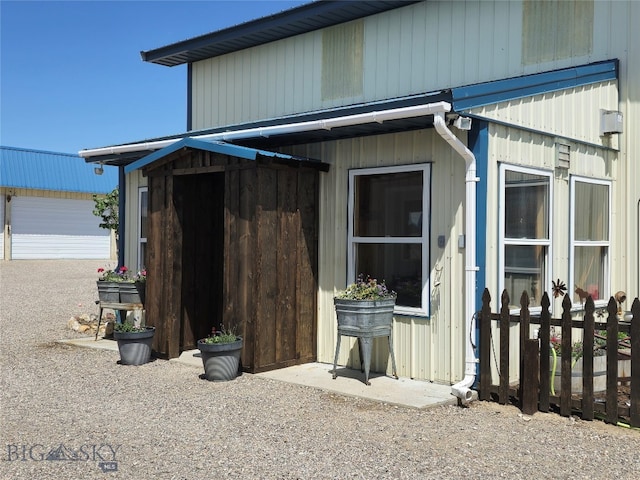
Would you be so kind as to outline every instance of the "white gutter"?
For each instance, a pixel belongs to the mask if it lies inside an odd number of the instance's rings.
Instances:
[[[476,198],[476,160],[473,154],[446,126],[445,113],[451,111],[451,104],[442,101],[433,103],[338,117],[327,119],[209,134],[191,136],[195,139],[228,141],[246,138],[265,137],[323,129],[329,130],[338,127],[355,125],[429,115],[435,115],[433,124],[438,134],[462,156],[466,164],[466,208],[465,231],[466,235],[465,262],[465,338],[470,334],[475,305],[476,263],[476,225],[475,220]],[[158,150],[181,140],[182,138],[83,150],[78,153],[85,158],[147,150]],[[476,361],[470,336],[466,345],[465,362],[465,376],[462,381],[452,386],[452,393],[466,403],[471,400],[472,394],[470,388],[475,381]]]
[[[476,271],[478,270],[476,263],[476,184],[479,179],[476,176],[476,160],[473,154],[453,133],[446,125],[444,113],[439,112],[434,115],[433,125],[438,133],[465,161],[466,166],[465,191],[465,200],[466,204],[465,213],[465,305],[464,309],[465,321],[465,327],[464,336],[466,344],[465,359],[465,377],[459,382],[452,386],[452,394],[458,397],[464,404],[472,400],[472,392],[470,388],[474,384],[476,373],[476,359],[471,338],[473,316],[475,312]]]
[[[191,136],[191,138],[202,140],[212,140],[229,141],[241,139],[304,132],[323,129],[328,130],[339,127],[357,125],[375,122],[380,123],[391,120],[416,117],[451,111],[451,105],[447,102],[442,101],[433,103],[344,116],[326,119],[272,126]],[[120,154],[148,150],[157,150],[168,146],[181,140],[182,138],[171,139],[116,146],[82,150],[78,152],[81,157],[88,158],[96,156]]]

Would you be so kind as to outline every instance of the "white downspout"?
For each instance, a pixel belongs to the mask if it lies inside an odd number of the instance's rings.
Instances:
[[[434,116],[434,126],[439,135],[465,160],[466,167],[465,190],[465,200],[466,204],[465,215],[465,302],[464,313],[466,321],[464,335],[466,340],[465,363],[465,376],[461,381],[452,386],[452,394],[459,398],[464,404],[472,400],[472,392],[470,388],[474,383],[476,375],[476,359],[471,338],[472,321],[475,313],[476,272],[478,268],[476,264],[476,184],[479,179],[476,176],[476,159],[472,152],[460,141],[446,125],[444,112],[436,112]]]

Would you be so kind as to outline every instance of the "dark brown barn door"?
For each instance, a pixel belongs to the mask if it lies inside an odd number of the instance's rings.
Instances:
[[[174,196],[182,233],[182,283],[181,292],[182,300],[181,351],[196,348],[197,340],[208,335],[213,327],[219,328],[222,320],[223,269],[224,255],[224,173],[174,176]]]

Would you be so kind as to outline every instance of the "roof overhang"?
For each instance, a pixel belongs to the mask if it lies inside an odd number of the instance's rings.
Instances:
[[[329,171],[329,164],[308,158],[284,154],[241,146],[219,141],[206,141],[187,137],[143,157],[125,167],[124,172],[128,173],[148,166],[161,159],[181,150],[188,149],[192,149],[206,151],[264,163],[285,165],[291,167],[307,167],[323,171]]]
[[[337,1],[316,1],[278,13],[207,34],[151,50],[139,52],[144,61],[167,66],[173,66],[195,62],[320,29],[416,3],[420,0]]]
[[[436,92],[397,99],[281,117],[275,119],[191,132],[132,143],[100,148],[83,150],[78,153],[88,162],[122,166],[127,165],[155,151],[166,147],[188,137],[201,140],[233,142],[233,144],[259,149],[274,149],[287,146],[381,134],[430,128],[433,122],[433,112],[451,111],[451,96],[449,92]]]

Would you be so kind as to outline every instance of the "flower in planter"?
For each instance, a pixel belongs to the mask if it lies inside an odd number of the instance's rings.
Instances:
[[[110,269],[98,268],[97,271],[100,276],[99,279],[100,281],[115,282],[128,282],[133,281],[130,277],[128,273],[128,269],[125,265],[121,267],[114,269],[116,270]]]
[[[577,341],[572,344],[571,354],[572,360],[572,368],[578,360],[584,355],[584,345],[582,341]],[[550,338],[551,347],[559,358],[562,354],[561,337],[558,335],[552,334]],[[603,349],[603,345],[602,340],[597,337],[594,340],[593,350],[594,348],[594,356],[603,356],[607,353]]]
[[[201,342],[207,344],[219,344],[232,343],[236,342],[240,338],[234,333],[233,329],[226,330],[222,325],[220,330],[216,331],[215,327],[213,328],[211,333],[208,337],[201,339]]]
[[[143,283],[146,282],[147,274],[146,268],[142,268],[144,269],[139,270],[134,277],[134,281],[139,283]]]
[[[388,290],[384,280],[379,283],[377,279],[373,278],[368,275],[360,274],[355,282],[347,287],[346,290],[337,294],[335,298],[351,300],[364,300],[366,301],[395,298],[397,296],[396,292]]]

